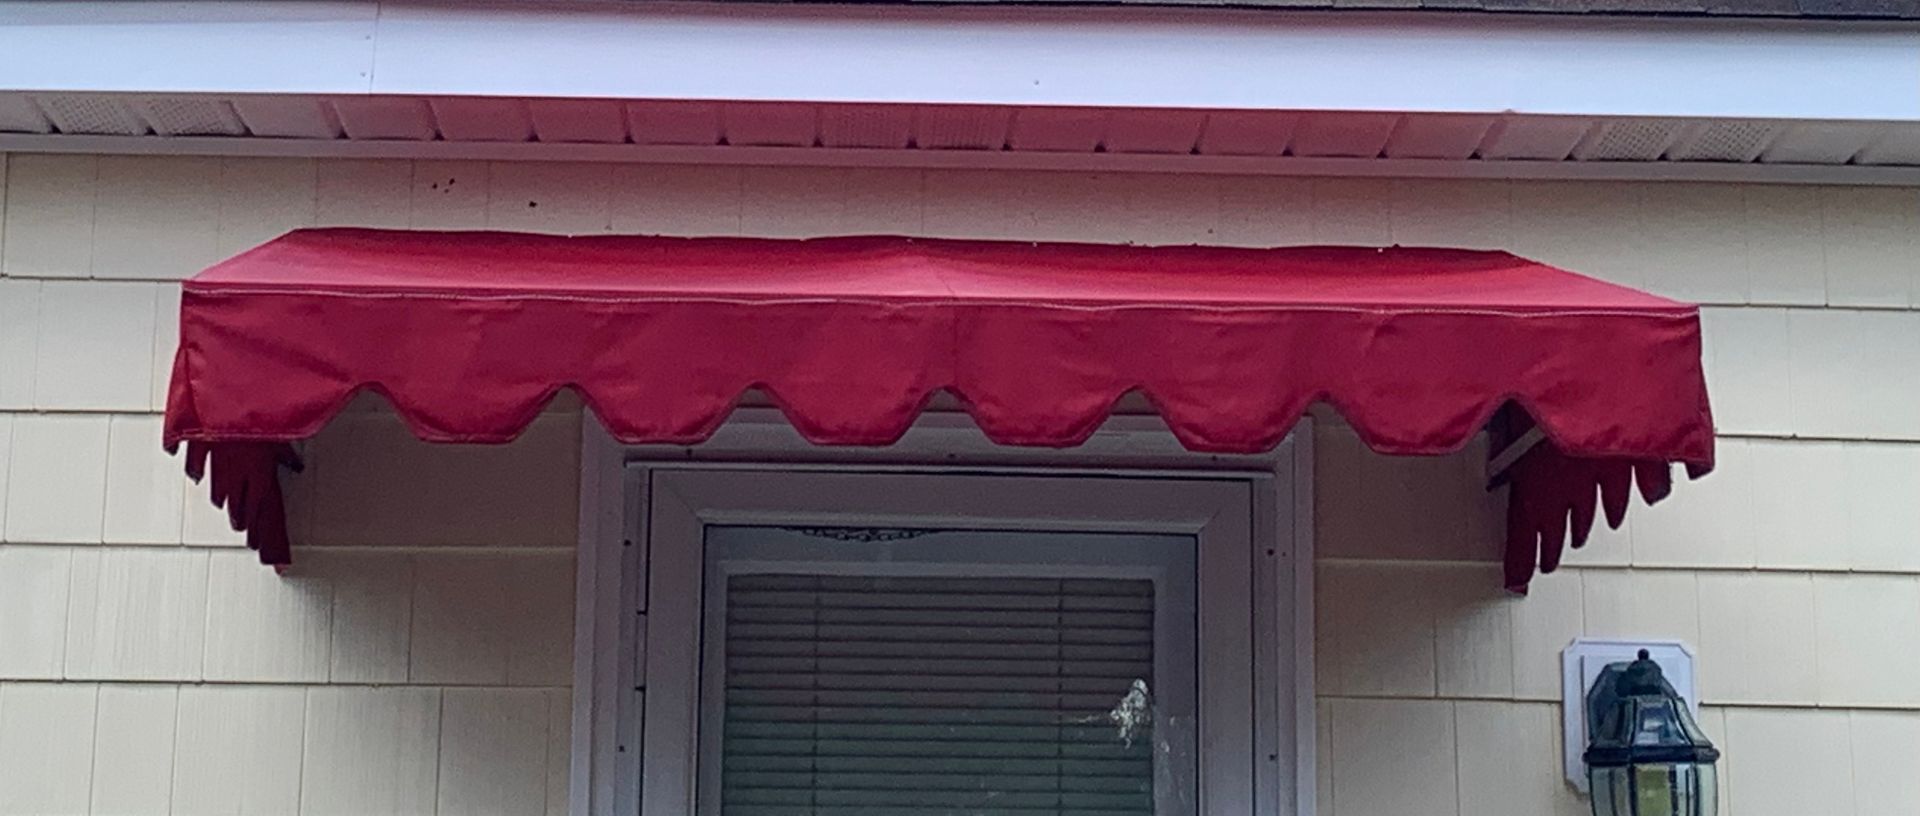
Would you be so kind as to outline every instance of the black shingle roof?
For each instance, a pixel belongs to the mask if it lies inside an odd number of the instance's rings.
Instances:
[[[860,0],[859,5],[982,5],[989,4],[1055,6],[1069,5],[1190,6],[1252,8],[1431,11],[1568,15],[1600,15],[1783,18],[1861,20],[1920,20],[1920,0]],[[848,0],[770,0],[774,3],[844,3]],[[736,2],[764,2],[769,0],[732,0]]]

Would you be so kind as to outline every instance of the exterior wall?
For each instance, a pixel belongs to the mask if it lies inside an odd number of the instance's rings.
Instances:
[[[1711,384],[1723,437],[1720,470],[1593,545],[1522,600],[1501,595],[1493,547],[1501,501],[1476,489],[1481,452],[1431,461],[1374,457],[1335,421],[1317,429],[1319,812],[1341,816],[1577,814],[1585,808],[1560,782],[1558,651],[1576,635],[1677,636],[1696,647],[1708,729],[1726,750],[1727,812],[1743,816],[1920,813],[1920,515],[1920,191],[1900,189],[1598,183],[1222,178],[1067,174],[0,155],[0,624],[0,813],[564,813],[578,408],[559,404],[519,442],[502,448],[428,448],[372,405],[353,411],[310,446],[310,470],[291,482],[298,565],[283,579],[258,566],[157,445],[179,277],[292,226],[312,224],[790,236],[883,232],[963,237],[1224,244],[1393,243],[1501,247],[1608,279],[1706,303]]]

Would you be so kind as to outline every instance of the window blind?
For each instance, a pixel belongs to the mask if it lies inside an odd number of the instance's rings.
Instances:
[[[1153,729],[1150,699],[1154,664],[1154,585],[1150,580],[980,577],[904,577],[744,574],[726,580],[721,805],[724,816],[863,816],[1152,814],[1154,806]]]

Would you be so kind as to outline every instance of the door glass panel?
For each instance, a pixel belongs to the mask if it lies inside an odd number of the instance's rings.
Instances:
[[[904,534],[758,528],[710,529],[703,718],[702,812],[736,816],[780,814],[1183,814],[1193,812],[1192,539],[1183,537],[950,531]]]

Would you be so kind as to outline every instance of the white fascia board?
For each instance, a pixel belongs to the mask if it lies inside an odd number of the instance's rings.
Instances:
[[[378,3],[371,0],[287,0],[283,2],[138,2],[0,0],[0,90],[163,93],[363,94],[371,91]]]
[[[1904,24],[1261,11],[1194,9],[975,7],[875,7],[627,2],[214,2],[167,4],[81,0],[54,4],[0,0],[0,89],[74,92],[390,94],[445,96],[569,97],[1241,109],[1275,109],[1920,121],[1920,28]]]

